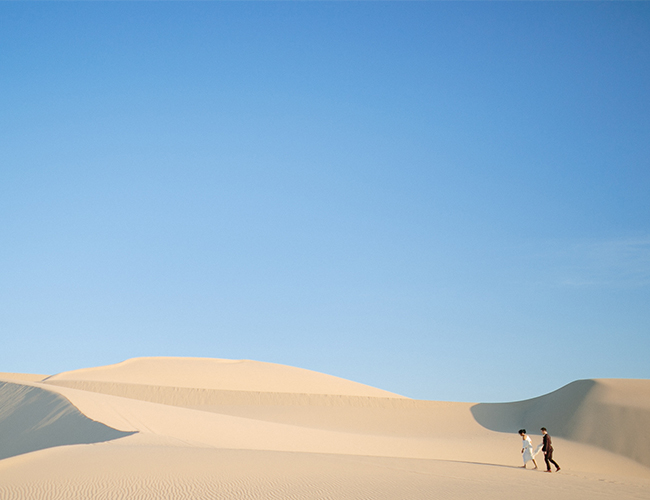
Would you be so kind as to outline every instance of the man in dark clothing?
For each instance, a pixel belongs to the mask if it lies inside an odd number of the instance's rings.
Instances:
[[[559,466],[553,459],[553,448],[551,442],[551,438],[549,434],[548,436],[547,430],[544,426],[541,429],[543,436],[543,445],[542,450],[544,453],[545,460],[547,468],[547,472],[551,472],[551,462],[556,468],[556,472],[561,470]]]

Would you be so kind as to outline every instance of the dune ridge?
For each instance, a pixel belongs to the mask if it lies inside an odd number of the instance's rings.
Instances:
[[[476,425],[468,409],[472,404],[416,400],[410,399],[288,393],[271,393],[244,391],[230,391],[152,386],[106,382],[70,381],[50,381],[46,385],[53,389],[57,387],[108,395],[128,399],[270,422],[327,430],[368,434],[418,437],[423,438],[451,434],[457,436],[461,434],[471,435]]]
[[[270,363],[182,358],[139,358],[114,365],[66,372],[37,381],[0,380],[0,445],[7,438],[17,444],[8,456],[0,457],[0,499],[25,500],[63,498],[67,500],[106,499],[240,499],[261,498],[365,500],[406,498],[420,500],[440,497],[461,500],[474,500],[477,496],[504,499],[519,497],[577,500],[635,498],[650,500],[650,469],[645,464],[647,448],[634,429],[647,424],[649,381],[607,380],[579,381],[539,398],[512,403],[480,404],[415,400],[331,376]],[[563,473],[551,475],[522,470],[518,428],[523,426],[532,431],[543,424],[550,429]],[[607,424],[609,432],[592,433]]]
[[[405,398],[366,396],[356,396],[333,394],[321,394],[289,392],[247,391],[179,387],[125,383],[77,380],[46,379],[45,384],[71,388],[176,406],[191,407],[195,408],[222,405],[271,405],[294,406],[333,406],[413,408],[425,406],[430,402]]]
[[[630,458],[650,468],[650,418],[650,380],[596,379],[575,381],[549,394],[523,401],[508,403],[485,403],[476,405],[471,408],[472,413],[479,423],[489,429],[501,432],[512,432],[518,428],[527,428],[531,434],[538,434],[542,426],[552,429],[553,434],[574,441],[599,447]]]
[[[0,372],[0,380],[24,381],[31,382],[39,382],[48,377],[47,375],[33,374],[16,373],[8,372]]]
[[[129,432],[122,432],[90,419],[82,413],[63,396],[41,388],[18,383],[0,381],[0,459],[6,458],[48,448],[66,445],[95,443],[117,439],[133,434]]]
[[[283,393],[329,394],[347,396],[407,398],[400,395],[338,377],[305,369],[272,363],[247,360],[231,360],[204,358],[153,357],[149,358],[134,358],[112,365],[70,371],[47,377],[44,381],[50,383],[64,381],[88,381],[122,383],[198,389]]]

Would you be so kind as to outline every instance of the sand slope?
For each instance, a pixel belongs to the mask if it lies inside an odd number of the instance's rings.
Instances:
[[[0,437],[14,435],[20,449],[0,461],[0,499],[46,499],[263,498],[408,499],[449,498],[545,498],[650,498],[650,469],[643,465],[647,456],[630,436],[635,436],[633,425],[643,424],[648,393],[645,381],[579,381],[551,394],[525,402],[491,405],[414,400],[367,386],[307,370],[250,361],[168,358],[141,358],[110,366],[67,372],[36,382],[5,382],[0,391],[0,408],[10,408],[16,418],[0,416]],[[526,424],[530,428],[537,418],[551,431],[562,473],[554,476],[520,468],[520,442],[515,430]],[[585,430],[601,427],[606,417],[612,432],[597,443]]]
[[[532,434],[539,434],[539,429],[543,426],[553,430],[554,435],[599,447],[628,457],[650,468],[650,384],[650,380],[597,379],[576,381],[549,394],[529,400],[511,403],[481,404],[472,407],[472,412],[477,421],[489,429],[508,433],[514,429],[525,428]]]
[[[131,446],[107,444],[87,449],[66,446],[56,453],[51,449],[34,456],[28,463],[17,464],[11,468],[11,474],[4,473],[0,461],[0,497],[4,500],[100,499],[159,500],[190,499],[194,500],[271,499],[391,500],[476,499],[500,500],[504,499],[561,500],[648,499],[648,480],[588,474],[568,474],[548,475],[510,467],[446,461],[387,458],[165,446]]]
[[[99,422],[93,421],[83,414],[65,398],[53,392],[36,387],[15,383],[0,381],[0,459],[52,447],[65,445],[94,443],[126,437],[129,433],[117,431]]]
[[[404,398],[402,396],[362,384],[337,377],[304,369],[278,364],[246,360],[230,360],[206,358],[159,358],[135,358],[114,365],[85,369],[62,373],[47,378],[45,382],[70,381],[95,381],[115,383],[124,383],[173,387],[197,388],[219,390],[346,395]]]

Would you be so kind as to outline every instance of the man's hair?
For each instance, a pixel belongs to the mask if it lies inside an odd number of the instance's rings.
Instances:
[[[539,430],[543,431],[547,431],[548,430],[544,427],[543,427]]]

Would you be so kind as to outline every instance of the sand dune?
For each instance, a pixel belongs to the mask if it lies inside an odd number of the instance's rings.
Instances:
[[[504,404],[474,404],[414,400],[364,385],[307,370],[260,362],[172,358],[141,358],[110,366],[72,371],[49,377],[7,376],[0,386],[0,435],[4,459],[0,461],[0,499],[76,498],[334,498],[338,499],[383,498],[515,498],[525,491],[528,498],[650,498],[650,475],[646,443],[636,430],[647,423],[649,389],[646,381],[614,380],[580,381],[538,399]],[[564,470],[556,476],[521,470],[517,428],[547,426],[553,435],[557,458]]]
[[[4,380],[29,381],[29,382],[33,381],[37,382],[42,380],[48,377],[47,375],[29,374],[15,373],[4,372],[0,372],[0,380]]]
[[[527,428],[531,434],[539,434],[539,429],[543,426],[554,429],[554,434],[575,441],[590,444],[628,457],[650,468],[650,414],[650,380],[639,380],[601,379],[576,381],[550,394],[529,400],[511,403],[481,404],[472,407],[472,412],[477,421],[489,429],[504,432],[509,432],[516,428]]]
[[[246,360],[231,360],[204,358],[135,358],[114,365],[85,369],[62,373],[47,378],[45,382],[64,381],[94,381],[177,387],[223,390],[292,393],[325,394],[404,398],[402,396],[362,384],[337,377],[304,369],[271,363]]]
[[[129,433],[118,431],[88,418],[83,414],[65,398],[53,392],[36,387],[15,383],[0,381],[0,459],[52,447],[65,445],[97,443],[127,436]]]

